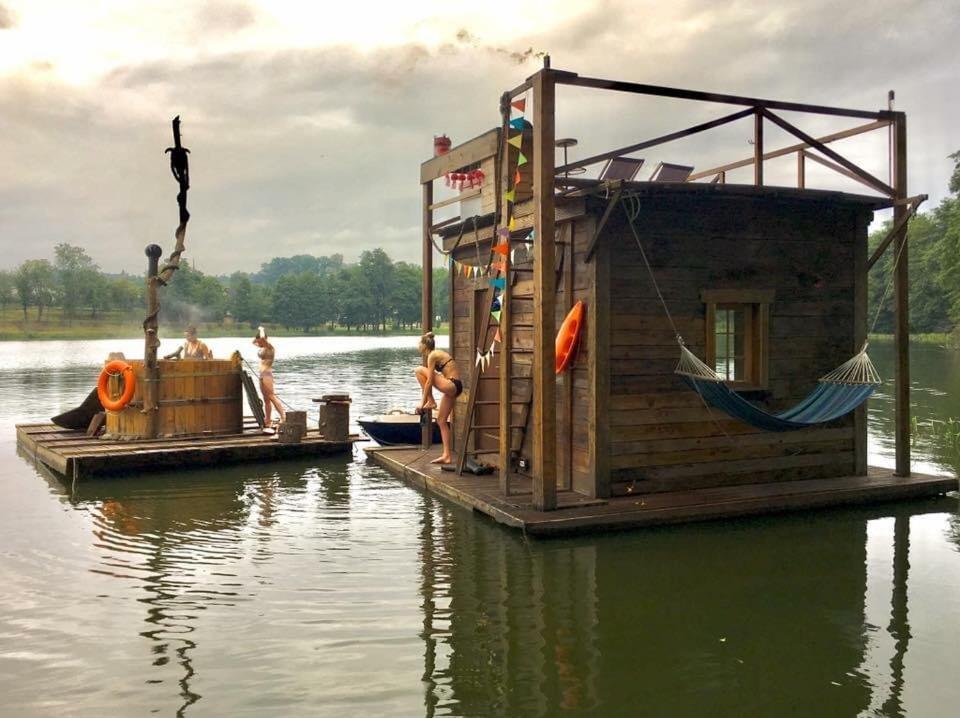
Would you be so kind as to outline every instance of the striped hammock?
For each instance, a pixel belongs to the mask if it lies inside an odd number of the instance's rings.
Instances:
[[[817,385],[809,395],[793,408],[777,414],[770,413],[752,404],[730,388],[719,375],[681,344],[681,355],[675,372],[709,404],[733,417],[762,430],[771,431],[788,431],[828,422],[843,416],[857,408],[872,395],[882,381],[867,354],[867,345],[855,356],[836,369],[820,378]]]

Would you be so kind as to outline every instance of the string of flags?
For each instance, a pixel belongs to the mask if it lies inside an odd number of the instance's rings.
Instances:
[[[511,115],[515,110],[519,115],[508,120],[507,144],[517,149],[518,159],[511,180],[511,187],[504,191],[504,215],[507,219],[506,225],[497,231],[498,241],[491,249],[491,259],[486,269],[491,276],[488,280],[493,290],[493,299],[490,310],[492,319],[497,325],[496,332],[488,349],[476,351],[476,364],[483,373],[495,357],[496,345],[502,341],[499,325],[503,311],[499,296],[506,288],[507,257],[513,263],[516,257],[516,249],[511,247],[512,234],[516,231],[516,220],[513,214],[513,205],[516,201],[517,190],[522,180],[520,167],[529,161],[522,151],[523,132],[527,124],[524,116],[526,105],[526,97],[511,101]],[[467,276],[480,276],[479,267],[469,267],[453,260],[453,269]],[[530,231],[526,236],[527,240],[533,242],[534,232]]]

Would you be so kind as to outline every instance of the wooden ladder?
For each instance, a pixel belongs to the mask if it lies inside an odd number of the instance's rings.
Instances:
[[[481,381],[499,381],[499,374],[488,372],[484,373],[480,364],[475,363],[472,372],[471,388],[466,410],[466,426],[462,437],[463,447],[458,453],[457,473],[462,474],[468,456],[495,455],[500,453],[499,448],[483,449],[469,448],[471,438],[475,433],[494,430],[499,434],[500,424],[477,424],[477,409],[482,406],[500,406],[500,399],[478,399]],[[532,376],[515,376],[511,370],[510,375],[510,405],[522,407],[517,417],[511,410],[511,440],[510,453],[511,462],[519,456],[525,442],[532,411],[533,397]],[[533,324],[514,322],[515,312],[509,311],[506,316],[510,324],[510,331],[506,333],[510,342],[510,347],[501,345],[499,356],[500,367],[518,354],[532,354],[532,349],[515,346],[515,330],[533,330]],[[504,295],[510,294],[515,299],[532,298],[532,279],[517,281],[519,277],[533,272],[531,268],[516,267],[511,269],[508,275],[511,286],[504,289]],[[488,290],[486,316],[482,319],[479,333],[478,346],[483,347],[489,333],[491,314],[495,294],[493,285]],[[527,396],[521,399],[516,398],[525,392]],[[519,289],[530,293],[517,293]]]

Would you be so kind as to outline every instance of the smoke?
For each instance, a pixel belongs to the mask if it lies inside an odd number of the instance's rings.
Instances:
[[[484,43],[467,29],[463,28],[457,31],[455,37],[456,41],[459,45],[481,50],[506,58],[519,65],[523,64],[529,60],[536,58],[541,58],[548,54],[544,51],[535,51],[531,46],[524,50],[510,50],[505,48]]]

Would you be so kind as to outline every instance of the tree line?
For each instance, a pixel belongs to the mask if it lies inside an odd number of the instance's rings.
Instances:
[[[381,331],[417,327],[421,319],[422,273],[421,266],[391,259],[383,249],[364,251],[357,263],[347,264],[342,255],[322,256],[303,255],[273,258],[254,273],[236,272],[228,276],[207,275],[184,262],[168,286],[160,291],[161,319],[166,324],[233,321],[250,325],[271,324],[306,331],[340,326],[350,330]],[[55,247],[54,259],[28,259],[12,271],[0,271],[0,307],[19,306],[26,322],[31,314],[41,321],[50,307],[59,307],[66,321],[82,317],[96,319],[108,311],[133,317],[145,313],[144,284],[143,277],[105,274],[83,248],[61,243]],[[434,272],[433,283],[435,313],[441,322],[447,320],[448,270],[442,269]]]
[[[309,331],[327,326],[364,330],[414,327],[420,323],[421,266],[392,260],[382,248],[363,252],[358,262],[349,265],[339,253],[328,256],[300,255],[274,258],[252,273],[238,272],[228,276],[207,275],[184,262],[169,286],[161,291],[161,318],[165,323],[220,322],[229,317],[241,324],[272,324]],[[26,322],[30,308],[40,320],[49,307],[60,307],[66,320],[86,316],[94,319],[109,310],[131,316],[144,314],[144,278],[127,274],[105,275],[83,248],[61,243],[55,247],[54,259],[29,259],[12,271],[0,271],[0,307],[19,306]],[[949,184],[949,195],[930,211],[918,213],[908,225],[911,330],[915,333],[954,332],[960,325],[960,151],[950,156],[955,166]],[[893,328],[893,297],[889,285],[896,252],[889,248],[871,271],[869,279],[870,322],[880,309],[875,331],[888,334]],[[433,279],[434,309],[441,322],[447,320],[449,290],[448,269],[435,270]],[[871,251],[880,243],[890,227],[889,222],[868,238]]]

